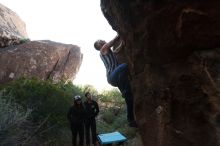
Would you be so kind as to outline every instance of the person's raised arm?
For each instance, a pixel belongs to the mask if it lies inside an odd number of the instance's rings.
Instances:
[[[107,43],[104,44],[100,50],[100,51],[103,55],[107,54],[109,50],[115,43],[119,38],[119,35],[116,36],[116,37]]]
[[[112,52],[113,51],[115,53],[119,53],[119,52],[123,46],[124,44],[125,43],[121,40],[120,39],[120,43],[117,47],[113,48]]]

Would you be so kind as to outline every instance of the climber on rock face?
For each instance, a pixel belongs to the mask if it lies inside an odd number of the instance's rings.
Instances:
[[[125,63],[123,63],[119,64],[115,56],[114,52],[119,51],[122,46],[122,44],[124,43],[120,42],[119,46],[113,50],[112,52],[111,47],[115,45],[118,40],[119,42],[120,37],[117,35],[115,38],[108,42],[108,43],[103,40],[97,40],[94,44],[95,49],[99,51],[100,51],[100,56],[105,66],[107,75],[107,79],[108,83],[115,87],[118,87],[121,93],[123,98],[125,98],[125,100],[127,108],[127,119],[130,127],[138,127],[134,118],[133,107],[133,95],[131,89],[130,82],[128,77],[129,73],[128,65]]]

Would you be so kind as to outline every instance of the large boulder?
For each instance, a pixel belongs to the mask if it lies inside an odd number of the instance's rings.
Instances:
[[[40,79],[51,79],[55,81],[64,80],[73,80],[77,73],[81,64],[83,56],[80,51],[80,48],[77,46],[68,44],[64,44],[50,41],[29,41],[19,45],[6,47],[0,50],[0,83],[5,83],[11,80],[16,79],[22,77],[36,77]]]
[[[16,13],[4,6],[0,4],[0,48],[6,47],[7,46],[21,43],[24,40],[28,38],[28,36],[26,32],[26,26],[25,24]]]
[[[203,0],[199,1],[194,1],[166,0],[162,1],[150,0],[121,0],[111,1],[101,0],[101,8],[104,15],[113,29],[117,31],[126,44],[123,53],[130,68],[132,88],[135,100],[135,113],[144,146],[219,146],[220,130],[220,72],[220,9],[220,0],[207,1]]]

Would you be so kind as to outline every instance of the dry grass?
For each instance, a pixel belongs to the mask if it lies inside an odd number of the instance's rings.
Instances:
[[[3,97],[2,93],[0,93],[0,145],[8,145],[19,144],[23,144],[23,143],[30,133],[29,134],[28,121],[27,119],[30,113],[30,111],[24,111],[21,107],[16,104],[11,104],[13,103],[9,100],[5,100],[7,99],[11,99],[11,97]]]

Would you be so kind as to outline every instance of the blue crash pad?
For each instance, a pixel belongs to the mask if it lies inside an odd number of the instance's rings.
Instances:
[[[115,143],[122,142],[126,141],[126,137],[125,137],[120,133],[116,131],[117,132],[108,133],[104,134],[100,134],[97,136],[100,143],[101,144],[111,144]]]

